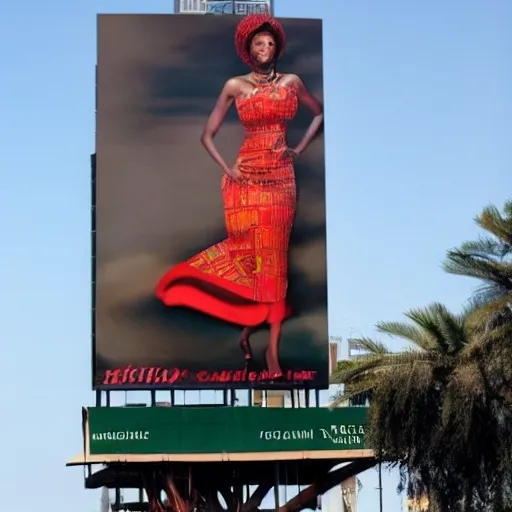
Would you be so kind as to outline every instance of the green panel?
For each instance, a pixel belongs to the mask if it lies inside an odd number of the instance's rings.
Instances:
[[[271,452],[280,451],[346,450],[364,448],[364,427],[367,415],[367,408],[359,407],[330,409],[326,408],[305,408],[299,409],[279,408],[225,407],[204,408],[188,407],[168,407],[134,408],[112,407],[108,408],[89,408],[90,454],[154,454]]]

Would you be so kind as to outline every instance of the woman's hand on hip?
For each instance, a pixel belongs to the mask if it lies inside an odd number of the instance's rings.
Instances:
[[[282,157],[284,159],[290,158],[292,159],[296,159],[300,154],[295,148],[291,148],[287,147],[283,152]]]
[[[242,174],[237,164],[236,164],[231,168],[227,168],[225,172],[226,172],[226,174],[230,176],[232,179],[237,180],[242,177]]]

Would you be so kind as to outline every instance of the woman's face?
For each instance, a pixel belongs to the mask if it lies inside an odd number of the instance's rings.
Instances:
[[[273,62],[276,54],[276,45],[274,36],[269,32],[260,32],[254,36],[251,42],[250,49],[251,58],[257,65],[262,66],[267,65]]]

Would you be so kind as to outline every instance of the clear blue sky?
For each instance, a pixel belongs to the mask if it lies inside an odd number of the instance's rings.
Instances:
[[[478,234],[472,219],[488,202],[500,206],[511,193],[512,65],[510,58],[512,6],[511,0],[433,0],[428,2],[344,0],[276,0],[276,15],[290,17],[319,17],[324,19],[326,129],[328,205],[330,333],[337,336],[372,335],[375,321],[399,319],[405,309],[438,300],[457,310],[473,288],[472,282],[443,274],[439,266],[446,249]],[[94,403],[90,385],[90,185],[89,154],[94,151],[94,81],[96,12],[172,12],[172,0],[17,1],[5,2],[0,18],[1,47],[0,110],[2,241],[0,245],[2,340],[1,374],[3,378],[1,444],[3,461],[0,478],[6,490],[1,507],[14,510],[23,498],[54,512],[97,512],[100,494],[82,490],[82,470],[64,468],[65,461],[81,449],[80,406]],[[361,512],[376,511],[375,471],[364,474]],[[399,500],[395,492],[396,476],[385,477],[385,512],[399,511]],[[30,473],[24,472],[23,461],[28,461]]]

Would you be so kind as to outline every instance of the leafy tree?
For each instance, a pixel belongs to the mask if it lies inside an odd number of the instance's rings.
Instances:
[[[407,312],[408,322],[381,322],[376,327],[381,333],[406,340],[412,347],[395,354],[382,343],[366,338],[356,340],[368,354],[342,365],[332,377],[332,383],[344,384],[344,390],[335,398],[334,407],[346,400],[363,395],[370,397],[368,444],[384,459],[401,469],[403,486],[407,483],[410,496],[417,496],[427,492],[431,501],[431,509],[446,512],[462,510],[483,510],[490,504],[502,507],[491,510],[505,510],[505,495],[506,461],[510,459],[510,422],[503,397],[497,394],[491,374],[495,365],[504,364],[496,357],[489,363],[482,355],[492,352],[493,329],[482,330],[474,327],[472,323],[474,308],[469,308],[458,316],[450,312],[442,304],[436,303],[422,309],[414,309]]]
[[[485,382],[488,398],[487,407],[494,410],[495,417],[500,419],[503,434],[510,436],[510,429],[506,429],[504,423],[512,424],[512,200],[507,200],[504,205],[502,214],[495,206],[487,206],[474,220],[486,233],[477,240],[463,243],[459,248],[449,251],[443,266],[448,273],[477,279],[481,283],[471,298],[469,306],[472,311],[469,320],[474,330],[485,333],[485,343],[480,343],[473,352],[472,358],[478,362],[481,374],[485,376]],[[501,486],[504,494],[510,494],[512,487],[512,461],[510,443],[505,447],[501,442],[502,450],[501,464],[504,472],[509,471]]]
[[[473,319],[475,325],[485,326],[500,324],[507,324],[511,328],[512,316],[512,200],[508,200],[504,205],[503,214],[494,206],[488,206],[475,218],[475,222],[487,233],[475,241],[469,241],[462,244],[459,248],[448,251],[443,267],[448,273],[477,279],[481,284],[471,299],[471,306],[474,312]]]

